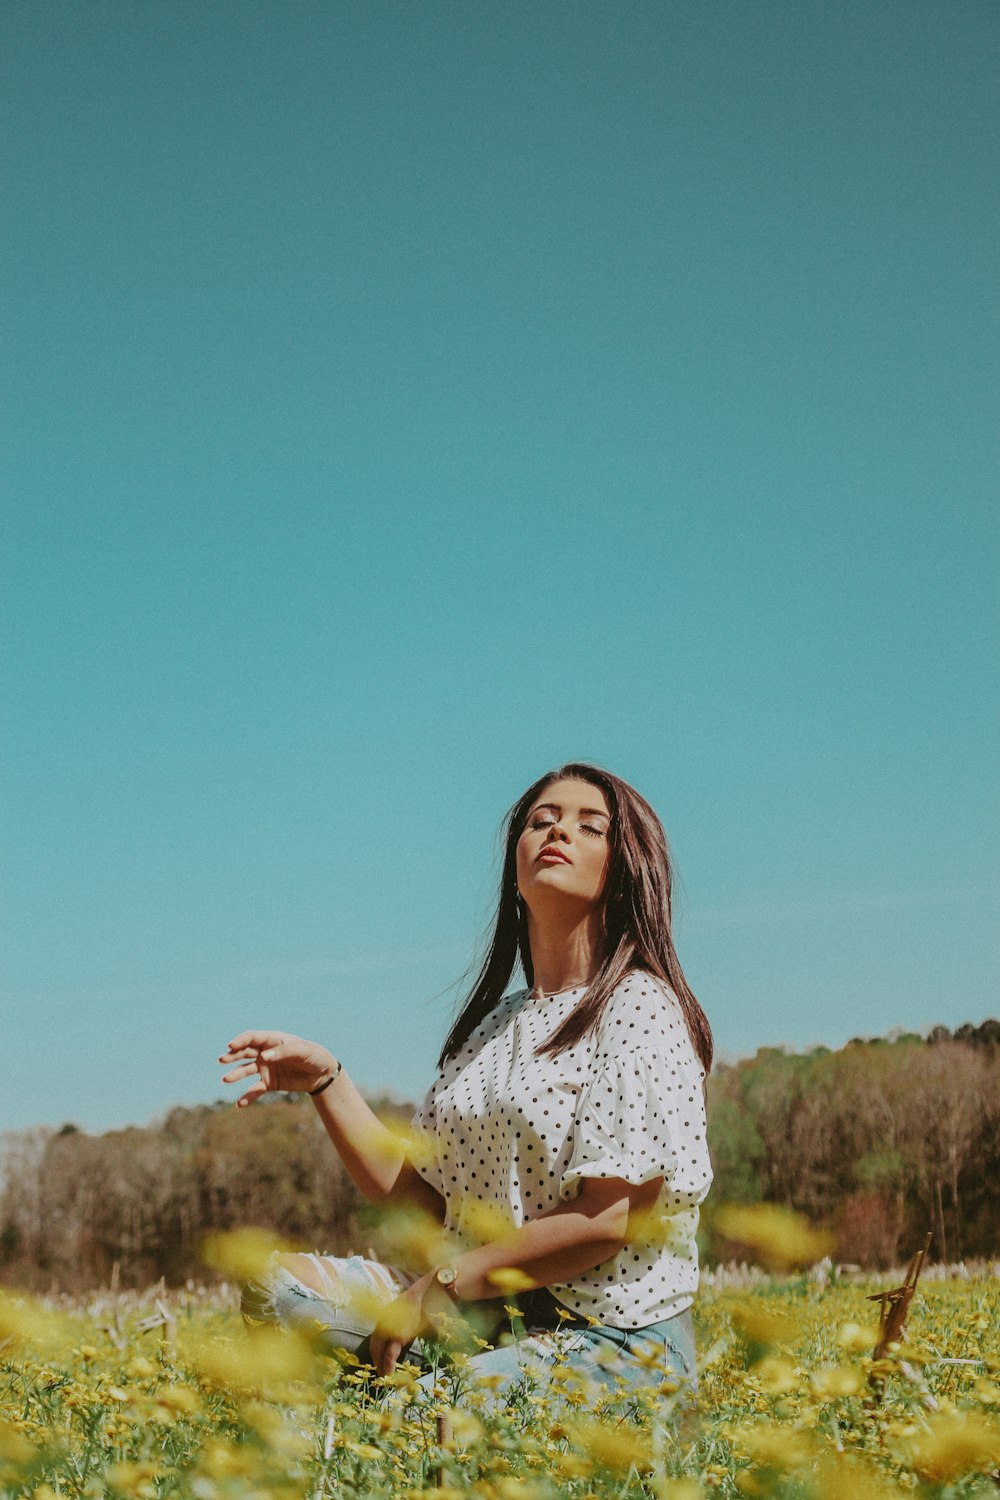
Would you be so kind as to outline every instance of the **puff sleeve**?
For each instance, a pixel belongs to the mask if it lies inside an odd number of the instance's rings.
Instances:
[[[700,1071],[692,1055],[690,1066],[679,1066],[677,1057],[658,1050],[633,1048],[621,1053],[606,1053],[598,1060],[577,1104],[569,1158],[560,1180],[560,1197],[564,1200],[577,1196],[583,1178],[618,1178],[636,1186],[662,1176],[666,1198],[672,1208],[693,1207],[703,1200],[712,1178],[707,1149],[705,1111]]]

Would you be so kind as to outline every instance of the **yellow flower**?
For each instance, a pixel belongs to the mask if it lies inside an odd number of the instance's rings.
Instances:
[[[535,1288],[538,1283],[517,1267],[499,1267],[487,1274],[487,1280],[500,1291],[508,1295],[512,1295]]]
[[[246,1401],[240,1408],[243,1419],[273,1451],[286,1455],[300,1454],[308,1450],[312,1443],[309,1435],[290,1423],[285,1414],[276,1407],[255,1401]]]
[[[592,1461],[580,1454],[572,1453],[555,1452],[550,1457],[551,1466],[566,1478],[573,1478],[582,1477],[590,1474],[593,1467]]]
[[[842,1364],[822,1366],[811,1375],[810,1385],[813,1391],[821,1399],[832,1400],[861,1395],[866,1391],[866,1381],[861,1371],[855,1366]]]
[[[799,1378],[799,1372],[792,1361],[780,1356],[768,1355],[757,1362],[752,1368],[751,1377],[760,1390],[770,1395],[786,1394],[797,1386]]]
[[[798,1430],[761,1423],[754,1424],[744,1423],[731,1430],[730,1437],[735,1451],[761,1467],[782,1470],[795,1469],[809,1462],[813,1453],[813,1447],[807,1436]]]
[[[0,1419],[0,1459],[5,1459],[16,1464],[28,1464],[36,1455],[36,1451],[32,1444],[11,1424]]]
[[[640,1470],[647,1470],[653,1467],[651,1443],[648,1435],[640,1430],[622,1425],[616,1427],[601,1421],[579,1421],[565,1424],[568,1436],[573,1445],[602,1467],[624,1471],[634,1467]]]
[[[156,1402],[170,1411],[190,1414],[198,1410],[200,1403],[200,1398],[197,1392],[189,1386],[177,1384],[161,1387],[156,1393]]]
[[[757,1364],[776,1344],[792,1342],[797,1331],[792,1321],[783,1314],[773,1312],[755,1302],[745,1300],[732,1309],[731,1320],[739,1338],[740,1351],[747,1365]]]
[[[898,1500],[899,1490],[895,1485],[887,1482],[857,1460],[838,1455],[836,1459],[824,1459],[819,1467],[817,1475],[817,1500]]]
[[[36,1349],[44,1348],[53,1350],[68,1339],[70,1328],[68,1322],[42,1307],[27,1296],[13,1294],[0,1287],[0,1349],[6,1342],[28,1345]]]
[[[877,1345],[879,1334],[878,1326],[869,1324],[861,1325],[854,1322],[849,1322],[842,1325],[838,1332],[837,1341],[841,1348],[850,1353],[861,1354],[871,1353]]]
[[[756,1254],[763,1264],[774,1269],[813,1264],[831,1252],[835,1244],[834,1236],[828,1232],[815,1229],[801,1216],[792,1210],[776,1204],[761,1203],[750,1205],[725,1205],[716,1212],[715,1225],[726,1238],[745,1246]]]
[[[110,1487],[125,1495],[147,1500],[155,1494],[155,1480],[157,1473],[157,1466],[150,1462],[123,1461],[111,1465],[106,1472],[106,1480]]]
[[[483,1426],[477,1417],[470,1412],[462,1408],[455,1408],[449,1413],[454,1442],[463,1448],[469,1448],[479,1441],[483,1435]]]
[[[909,1444],[909,1457],[915,1471],[923,1478],[939,1482],[948,1482],[973,1471],[1000,1467],[1000,1424],[971,1412],[940,1413],[929,1420],[928,1430]]]
[[[459,1218],[459,1232],[479,1244],[500,1240],[509,1235],[515,1227],[509,1213],[494,1205],[476,1200],[466,1200],[461,1206]]]
[[[260,1229],[246,1228],[232,1231],[209,1233],[203,1237],[199,1246],[201,1258],[208,1266],[239,1282],[248,1282],[261,1277],[272,1254],[290,1249],[276,1234]]]
[[[374,1445],[349,1439],[345,1439],[342,1445],[343,1449],[362,1459],[373,1460],[381,1459],[383,1455],[382,1450]]]
[[[191,1350],[192,1362],[203,1377],[217,1386],[242,1391],[251,1391],[308,1379],[314,1364],[312,1352],[306,1340],[293,1334],[261,1327],[229,1344],[223,1344],[217,1340],[202,1339]]]
[[[248,1444],[238,1445],[216,1438],[211,1438],[204,1446],[199,1465],[201,1471],[212,1478],[222,1480],[248,1477],[260,1469],[261,1455],[259,1450]]]

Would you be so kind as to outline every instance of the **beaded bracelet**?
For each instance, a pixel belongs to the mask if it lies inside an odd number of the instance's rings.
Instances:
[[[316,1088],[312,1090],[307,1091],[310,1097],[316,1097],[327,1089],[336,1079],[342,1070],[342,1062],[337,1060],[336,1066],[330,1077]]]

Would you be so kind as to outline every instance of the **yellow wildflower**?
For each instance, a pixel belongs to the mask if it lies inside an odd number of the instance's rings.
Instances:
[[[211,1233],[204,1236],[199,1247],[202,1260],[210,1267],[240,1282],[247,1282],[259,1278],[263,1273],[272,1254],[290,1249],[276,1234],[260,1229],[247,1228],[232,1231]]]
[[[809,1462],[813,1454],[812,1444],[804,1433],[792,1428],[775,1426],[769,1423],[743,1423],[731,1430],[730,1435],[734,1451],[761,1467],[782,1470],[799,1468]]]
[[[950,1482],[969,1472],[997,1468],[1000,1464],[1000,1424],[972,1412],[940,1413],[929,1420],[928,1430],[909,1444],[909,1455],[913,1468],[922,1478],[939,1482]]]
[[[622,1425],[616,1426],[600,1421],[578,1421],[565,1424],[568,1436],[573,1445],[603,1467],[624,1471],[634,1467],[640,1470],[650,1470],[653,1465],[650,1436],[640,1430]]]
[[[879,1334],[878,1326],[870,1324],[861,1325],[855,1322],[849,1322],[842,1325],[838,1332],[837,1341],[841,1348],[850,1353],[861,1354],[871,1353],[877,1345]]]
[[[535,1288],[538,1283],[517,1267],[499,1267],[487,1274],[487,1280],[500,1291],[508,1295],[512,1295]]]
[[[760,1203],[749,1205],[725,1205],[715,1214],[715,1224],[722,1235],[754,1252],[764,1265],[777,1270],[815,1263],[831,1252],[835,1244],[834,1237],[828,1232],[815,1229],[801,1216],[792,1210],[776,1204]]]
[[[866,1382],[863,1374],[857,1366],[842,1364],[822,1366],[811,1375],[810,1383],[813,1393],[824,1400],[834,1400],[863,1394],[866,1389]]]
[[[751,1370],[751,1377],[755,1385],[766,1394],[773,1395],[784,1394],[796,1388],[799,1380],[799,1373],[794,1363],[790,1360],[781,1356],[767,1355],[756,1363]]]

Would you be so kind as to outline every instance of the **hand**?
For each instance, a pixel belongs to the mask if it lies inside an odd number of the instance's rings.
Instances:
[[[378,1376],[392,1375],[403,1352],[423,1330],[430,1326],[423,1305],[424,1296],[436,1275],[432,1270],[416,1281],[384,1308],[370,1339],[371,1359]]]
[[[237,1101],[237,1107],[245,1107],[267,1092],[308,1092],[322,1084],[337,1067],[337,1061],[330,1052],[319,1044],[280,1031],[246,1031],[236,1037],[219,1059],[221,1064],[240,1063],[223,1077],[223,1083],[235,1083],[256,1075],[254,1083]]]

